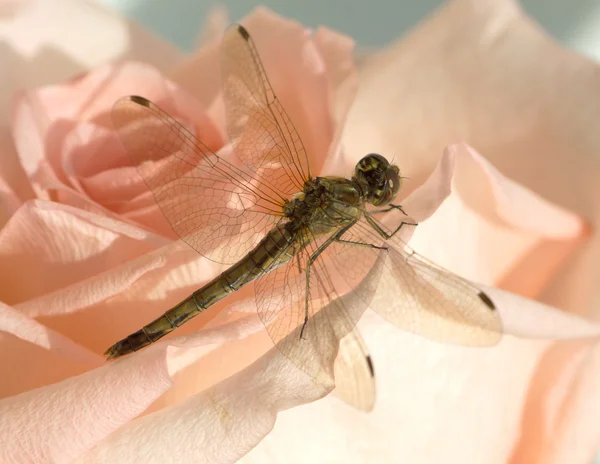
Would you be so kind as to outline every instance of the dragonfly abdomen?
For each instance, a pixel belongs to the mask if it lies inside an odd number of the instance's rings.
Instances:
[[[105,352],[109,359],[117,358],[143,348],[165,336],[186,322],[245,285],[253,281],[263,274],[289,261],[294,254],[289,248],[293,246],[295,237],[282,224],[275,227],[263,238],[260,243],[242,259],[224,272],[162,315],[139,330],[116,343]]]

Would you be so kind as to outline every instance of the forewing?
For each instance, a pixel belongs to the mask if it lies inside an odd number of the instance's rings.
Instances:
[[[114,106],[112,115],[114,124],[133,163],[153,194],[161,210],[178,236],[201,254],[214,261],[226,264],[235,263],[257,244],[264,235],[282,215],[282,200],[278,193],[266,185],[261,184],[251,173],[228,162],[211,151],[181,124],[154,104],[141,97],[132,96],[120,99]]]
[[[333,265],[349,287],[357,286],[356,296],[385,318],[402,329],[416,333],[437,341],[456,344],[479,346],[494,345],[500,340],[503,330],[500,316],[491,299],[473,284],[431,262],[408,247],[398,234],[388,240],[383,239],[364,218],[341,237],[345,240],[388,248],[383,249],[347,244],[336,244],[336,253],[332,255]],[[370,266],[378,269],[369,271],[377,275],[379,281],[376,292],[361,291],[357,284],[365,277]],[[383,257],[383,266],[373,264]]]
[[[303,188],[304,182],[310,178],[310,171],[306,151],[298,133],[274,92],[266,74],[255,45],[245,28],[239,25],[232,25],[225,33],[222,49],[222,65],[223,87],[229,136],[238,156],[248,167],[257,172],[277,190],[287,195],[291,195]]]
[[[331,249],[327,248],[311,266],[307,287],[307,263],[326,238],[321,238],[309,244],[286,264],[270,271],[255,283],[257,311],[273,341],[283,355],[316,382],[320,384],[333,387],[334,383],[334,362],[338,353],[340,340],[351,332],[366,308],[365,304],[351,293],[340,296],[336,286],[342,284],[333,273],[334,269],[328,266]],[[363,286],[374,285],[374,280],[366,279],[360,284]],[[305,309],[308,300],[308,321],[302,330],[305,318]]]

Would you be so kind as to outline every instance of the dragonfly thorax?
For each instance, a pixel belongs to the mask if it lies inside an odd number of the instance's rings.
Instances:
[[[361,195],[352,181],[346,178],[330,177],[318,177],[306,182],[303,190],[292,197],[284,206],[284,214],[290,221],[289,228],[297,230],[308,227],[315,233],[322,233],[356,219],[360,214],[360,206],[363,201]]]
[[[313,212],[327,201],[328,194],[327,189],[318,182],[318,179],[307,182],[302,192],[298,192],[284,205],[284,212],[285,216],[299,223],[304,223],[310,220]]]

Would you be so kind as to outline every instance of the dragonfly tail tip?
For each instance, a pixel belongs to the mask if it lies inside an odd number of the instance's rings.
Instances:
[[[118,352],[113,345],[110,348],[106,350],[103,354],[107,357],[106,360],[106,361],[110,361],[119,357],[120,356]]]

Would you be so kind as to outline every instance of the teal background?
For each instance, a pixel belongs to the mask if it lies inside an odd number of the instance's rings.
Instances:
[[[191,50],[199,30],[210,11],[217,5],[225,5],[233,22],[240,19],[258,5],[265,5],[282,15],[293,18],[310,27],[325,25],[351,36],[362,46],[381,46],[402,35],[434,9],[444,2],[436,0],[393,0],[388,1],[340,0],[286,0],[242,1],[226,0],[222,2],[203,0],[97,0],[111,7],[157,33],[184,50]],[[600,59],[600,0],[523,0],[521,4],[525,11],[534,18],[551,34],[565,45],[596,59]],[[600,454],[595,463],[600,464]]]
[[[308,26],[326,25],[351,36],[362,46],[383,45],[401,35],[443,2],[438,0],[370,0],[273,0],[255,1],[227,0],[220,2],[205,0],[98,0],[104,4],[110,6],[158,33],[185,50],[191,50],[198,31],[208,13],[217,5],[225,5],[233,21],[241,18],[258,5],[265,5],[281,14],[298,20]],[[600,0],[523,0],[521,3],[524,9],[548,31],[564,44],[589,55],[600,59]]]

